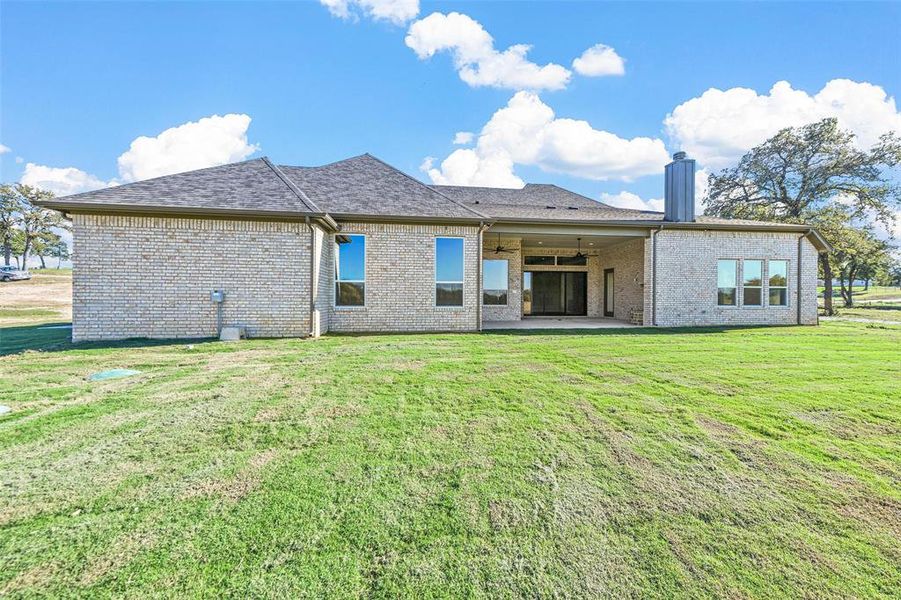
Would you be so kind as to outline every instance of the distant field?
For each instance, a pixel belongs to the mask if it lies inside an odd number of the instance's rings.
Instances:
[[[22,325],[46,322],[67,322],[71,320],[72,269],[47,269],[45,270],[32,270],[32,279],[23,281],[0,282],[0,327],[14,325]]]

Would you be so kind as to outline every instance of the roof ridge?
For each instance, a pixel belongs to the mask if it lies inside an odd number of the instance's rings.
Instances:
[[[265,164],[269,166],[272,170],[301,201],[310,211],[321,213],[323,212],[291,179],[274,164],[270,160],[267,156],[261,157]]]
[[[399,173],[405,177],[439,195],[443,198],[456,205],[461,207],[479,217],[489,221],[493,219],[487,215],[481,213],[470,208],[464,204],[456,201],[428,185],[395,167],[367,152],[361,156],[366,156]]]

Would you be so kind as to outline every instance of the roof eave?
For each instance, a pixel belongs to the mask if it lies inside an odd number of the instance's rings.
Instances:
[[[119,204],[109,203],[82,203],[62,201],[55,199],[41,201],[34,203],[42,207],[70,214],[98,214],[171,216],[223,217],[264,219],[269,218],[285,218],[295,220],[302,220],[308,217],[330,220],[329,214],[323,212],[301,211],[274,211],[255,209],[230,209],[199,207],[181,207],[154,205]]]

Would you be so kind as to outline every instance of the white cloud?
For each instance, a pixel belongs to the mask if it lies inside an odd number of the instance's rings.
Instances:
[[[215,115],[167,129],[155,137],[141,136],[132,141],[128,150],[118,157],[119,180],[106,181],[74,167],[61,168],[27,163],[20,182],[52,191],[59,196],[89,191],[118,184],[224,164],[243,160],[259,149],[257,145],[248,143],[247,130],[252,118],[244,114],[228,114],[223,116]]]
[[[724,91],[712,88],[697,97],[680,104],[666,117],[664,124],[676,147],[685,150],[707,168],[716,169],[732,165],[748,150],[766,140],[782,128],[807,124],[828,117],[836,117],[840,125],[854,132],[861,147],[867,148],[877,140],[879,135],[890,130],[901,131],[901,117],[894,100],[881,87],[868,83],[835,78],[813,96],[802,90],[795,90],[787,80],[776,83],[767,94],[760,95],[754,90],[746,88],[732,88]]]
[[[541,66],[527,60],[526,55],[531,47],[525,44],[513,45],[501,53],[495,49],[493,39],[479,22],[464,14],[453,12],[446,14],[436,12],[411,24],[404,42],[423,60],[441,51],[451,52],[460,78],[472,87],[486,86],[519,90],[563,89],[568,83],[572,73],[563,66],[551,63]]]
[[[0,144],[0,155],[10,152],[11,150],[9,147],[2,144]]]
[[[216,115],[202,118],[195,122],[189,122],[166,130],[155,137],[142,136],[135,139],[128,150],[117,159],[120,175],[124,181],[134,181],[243,160],[260,148],[247,142],[247,131],[252,118],[245,114],[227,114],[223,116]]]
[[[624,59],[617,54],[614,48],[603,44],[597,44],[587,49],[580,57],[574,60],[572,64],[574,70],[578,73],[585,76],[607,76],[624,75],[625,71]]]
[[[606,131],[595,129],[586,121],[555,117],[554,111],[534,93],[522,91],[515,94],[505,106],[494,113],[479,135],[475,148],[454,150],[438,167],[426,170],[433,182],[439,184],[521,187],[524,183],[514,172],[515,164],[539,166],[542,170],[598,180],[618,179],[628,181],[640,176],[661,174],[669,158],[662,140],[644,137],[625,139]]]
[[[395,24],[402,25],[414,18],[419,12],[419,0],[320,0],[321,4],[327,7],[330,13],[337,17],[345,19],[356,19],[362,14],[376,20],[382,20],[389,21]]]
[[[467,145],[471,143],[474,139],[474,135],[472,132],[464,131],[456,132],[453,140],[453,144],[458,145]]]
[[[114,182],[107,182],[74,167],[58,168],[31,163],[27,163],[20,182],[24,184],[50,191],[59,196],[74,194],[89,191],[114,185]]]
[[[647,210],[661,212],[664,210],[664,199],[652,199],[644,200],[636,194],[626,191],[622,191],[616,194],[602,193],[599,200],[604,203],[615,207],[640,210]]]

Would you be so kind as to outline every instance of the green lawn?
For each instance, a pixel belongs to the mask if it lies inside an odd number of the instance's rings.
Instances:
[[[589,332],[342,337],[302,340],[70,346],[62,329],[0,329],[7,355],[0,360],[0,402],[13,408],[0,422],[0,595],[16,596],[449,597],[897,597],[901,582],[901,327],[835,321],[818,327],[681,330],[600,330]],[[132,378],[90,383],[85,376],[109,367],[141,370]]]

